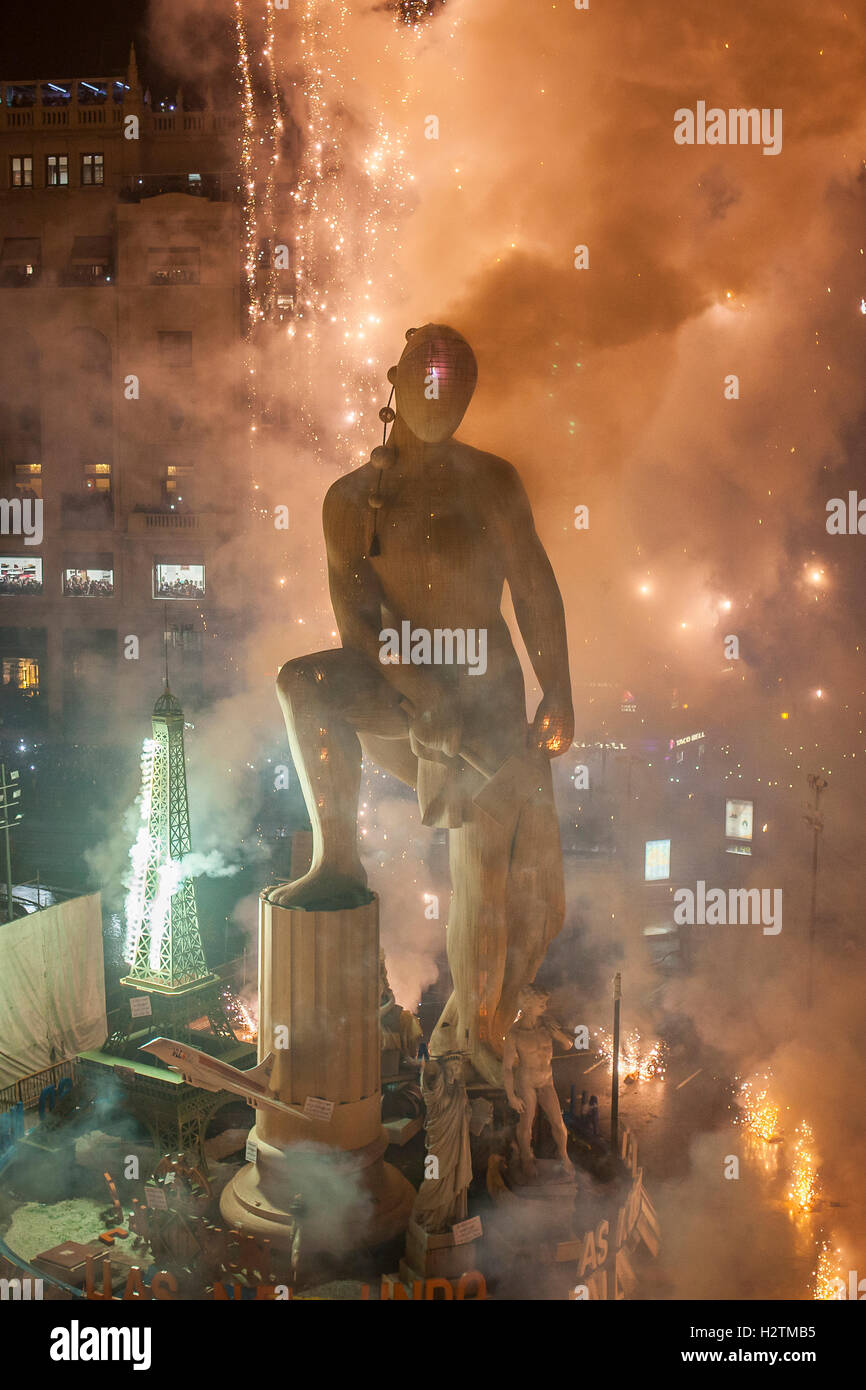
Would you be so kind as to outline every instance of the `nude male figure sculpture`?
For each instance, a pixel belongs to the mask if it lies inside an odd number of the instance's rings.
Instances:
[[[448,827],[452,892],[446,940],[454,989],[430,1041],[431,1052],[465,1051],[484,1080],[501,1085],[501,1050],[522,988],[534,975],[564,917],[561,851],[549,759],[568,751],[574,732],[563,605],[550,563],[535,530],[528,499],[513,465],[453,438],[473,395],[478,370],[471,348],[460,334],[442,324],[411,331],[398,365],[387,372],[395,391],[396,416],[386,445],[375,450],[370,462],[338,479],[327,492],[322,512],[331,598],[343,646],[287,662],[278,676],[278,693],[313,829],[312,869],[299,880],[268,892],[272,904],[315,910],[354,907],[370,900],[358,847],[357,809],[363,755],[417,790],[423,823]],[[486,667],[383,660],[382,632],[406,623],[414,630],[486,631]],[[485,779],[459,755],[462,746],[496,770],[512,755],[536,759],[534,794],[504,807],[497,821],[472,804]],[[517,621],[543,694],[530,729],[527,724],[523,675],[501,609],[504,583],[508,582]]]
[[[555,1022],[542,1018],[550,996],[544,991],[530,985],[520,994],[520,1014],[506,1036],[503,1063],[504,1087],[510,1106],[518,1112],[517,1138],[523,1176],[528,1179],[535,1177],[536,1167],[531,1144],[532,1130],[537,1107],[541,1108],[550,1124],[563,1172],[570,1177],[575,1176],[567,1155],[567,1133],[553,1079],[552,1058],[554,1039],[570,1050],[574,1041]]]

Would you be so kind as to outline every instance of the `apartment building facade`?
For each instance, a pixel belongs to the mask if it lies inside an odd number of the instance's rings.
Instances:
[[[138,712],[158,685],[167,637],[173,686],[196,705],[217,691],[237,620],[220,585],[220,553],[236,527],[239,501],[230,486],[243,400],[240,361],[243,332],[242,213],[238,191],[236,114],[212,109],[185,111],[182,98],[157,108],[142,89],[133,52],[127,72],[101,77],[0,81],[0,500],[0,652],[0,734],[109,740],[116,716]]]

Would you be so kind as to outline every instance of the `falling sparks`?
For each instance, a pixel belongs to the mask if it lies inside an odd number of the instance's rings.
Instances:
[[[842,1265],[841,1251],[833,1248],[825,1237],[819,1247],[817,1264],[813,1274],[813,1299],[824,1301],[840,1301],[846,1299],[846,1285]]]
[[[810,1126],[805,1121],[796,1128],[793,1162],[786,1199],[790,1213],[794,1216],[810,1213],[816,1208],[819,1193],[816,1162],[814,1152],[814,1135]]]

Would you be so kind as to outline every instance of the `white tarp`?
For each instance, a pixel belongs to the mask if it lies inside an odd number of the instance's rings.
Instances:
[[[20,1078],[103,1043],[107,1034],[100,893],[96,893],[71,899],[0,926],[0,1090]]]

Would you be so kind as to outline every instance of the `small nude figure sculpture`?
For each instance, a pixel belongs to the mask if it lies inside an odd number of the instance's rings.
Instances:
[[[531,1144],[532,1129],[537,1106],[541,1107],[550,1124],[564,1174],[573,1178],[573,1169],[567,1155],[567,1133],[553,1080],[552,1069],[553,1039],[570,1049],[574,1041],[552,1020],[542,1018],[549,999],[548,993],[530,984],[520,993],[520,1013],[506,1035],[503,1059],[503,1075],[505,1092],[510,1105],[519,1115],[517,1137],[523,1176],[528,1180],[536,1176],[536,1166]]]

